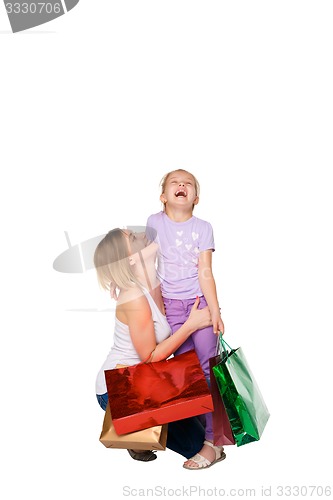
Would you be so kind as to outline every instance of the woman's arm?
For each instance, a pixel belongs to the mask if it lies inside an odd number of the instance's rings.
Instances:
[[[212,318],[214,334],[220,331],[224,334],[224,325],[220,314],[220,310],[217,296],[216,285],[212,270],[212,250],[202,251],[199,255],[198,274],[200,287],[207,302]]]
[[[199,297],[193,306],[188,320],[172,335],[157,345],[156,340],[151,310],[148,300],[143,295],[119,306],[122,314],[125,315],[133,344],[141,360],[148,360],[153,352],[153,361],[159,361],[167,358],[196,330],[212,324],[208,307],[198,310]]]

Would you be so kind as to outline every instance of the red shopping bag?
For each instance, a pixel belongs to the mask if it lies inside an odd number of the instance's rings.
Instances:
[[[159,425],[213,411],[213,404],[212,397],[198,358],[194,349],[169,359],[150,363],[142,363],[132,366],[109,370],[105,370],[105,376],[114,428],[119,435]]]
[[[215,366],[221,362],[221,355],[217,355],[209,359],[210,371],[210,380],[211,388],[210,386],[214,408],[212,415],[213,429],[213,433],[214,445],[218,446],[225,445],[234,445],[235,441],[226,410],[213,372],[213,366]]]

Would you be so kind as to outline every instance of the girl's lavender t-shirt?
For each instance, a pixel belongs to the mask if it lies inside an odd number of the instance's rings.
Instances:
[[[174,222],[162,211],[150,216],[147,221],[147,235],[149,239],[154,240],[159,244],[158,264],[157,273],[161,282],[162,294],[164,298],[183,299],[188,299],[203,295],[200,286],[198,276],[198,259],[200,252],[207,250],[215,250],[213,231],[211,224],[208,222],[193,216],[185,222]]]

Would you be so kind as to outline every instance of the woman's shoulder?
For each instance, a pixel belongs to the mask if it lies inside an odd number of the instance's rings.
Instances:
[[[149,304],[146,296],[142,288],[135,284],[133,287],[121,291],[118,298],[117,303],[117,307],[125,308],[128,307],[133,307],[133,303],[144,306],[145,304]]]
[[[136,318],[137,320],[141,317],[147,317],[151,315],[151,308],[146,296],[140,287],[136,286],[129,289],[125,290],[120,293],[117,301],[116,310],[116,318],[123,323],[128,325],[129,321],[130,321]]]

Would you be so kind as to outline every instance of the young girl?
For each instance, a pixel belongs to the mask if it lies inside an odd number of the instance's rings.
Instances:
[[[140,234],[118,228],[109,232],[101,241],[95,250],[94,261],[99,282],[104,289],[117,291],[117,297],[114,333],[114,343],[97,376],[96,383],[96,393],[99,404],[105,411],[108,400],[104,371],[115,368],[117,364],[132,365],[145,361],[154,362],[168,358],[196,329],[212,324],[208,307],[198,310],[199,298],[195,303],[191,310],[188,320],[171,336],[169,326],[165,316],[159,280],[157,279],[155,264],[158,245],[148,241],[144,233]],[[194,418],[170,423],[168,427],[167,447],[188,458],[201,448],[204,438],[203,428],[198,419]],[[128,450],[133,459],[149,462],[157,457],[152,451]]]
[[[182,353],[191,349],[195,349],[206,377],[209,381],[209,358],[215,355],[216,345],[217,340],[216,335],[219,331],[224,332],[224,325],[221,318],[214,277],[212,270],[212,252],[215,250],[213,232],[211,224],[194,216],[192,211],[199,201],[199,183],[193,174],[181,169],[166,173],[161,182],[162,191],[160,199],[164,206],[164,210],[149,217],[147,223],[147,234],[149,238],[157,232],[157,241],[159,245],[159,253],[157,274],[160,280],[167,320],[171,327],[173,333],[184,324],[197,297],[200,297],[200,308],[208,305],[212,320],[212,325],[196,331],[175,351],[175,355]],[[213,447],[212,413],[207,413],[206,420],[205,442],[201,451],[185,463],[184,467],[190,469],[204,468],[211,465],[216,459],[216,451]],[[226,457],[221,446],[220,451],[221,458]]]

